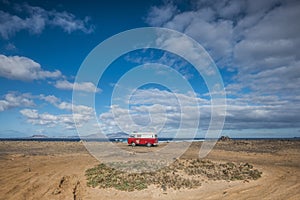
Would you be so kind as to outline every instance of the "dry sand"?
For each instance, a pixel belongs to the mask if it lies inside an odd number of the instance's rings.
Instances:
[[[165,191],[152,185],[145,190],[130,192],[126,192],[113,189],[103,189],[87,187],[86,184],[85,170],[100,163],[88,153],[80,142],[24,142],[0,141],[0,199],[78,199],[179,199],[299,199],[300,193],[300,141],[274,140],[267,141],[263,140],[249,141],[246,140],[242,141],[231,141],[219,142],[206,158],[213,161],[236,162],[248,162],[263,173],[261,178],[257,180],[245,181],[204,181],[201,186],[195,189],[169,190]],[[192,144],[188,151],[183,156],[183,158],[196,158],[201,144],[201,142]],[[136,147],[138,151],[148,151],[148,147]],[[122,144],[118,144],[125,148],[132,148]],[[177,147],[180,148],[179,142]]]

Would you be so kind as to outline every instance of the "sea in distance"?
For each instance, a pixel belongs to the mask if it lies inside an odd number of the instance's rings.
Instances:
[[[92,142],[122,142],[127,143],[127,138],[90,138],[70,137],[13,137],[11,138],[0,138],[0,141],[30,141],[51,142],[77,142],[81,141]],[[216,139],[208,138],[159,138],[159,142],[192,142],[210,140],[214,140]],[[230,138],[233,140],[300,140],[300,138],[298,137],[295,137],[291,138]]]

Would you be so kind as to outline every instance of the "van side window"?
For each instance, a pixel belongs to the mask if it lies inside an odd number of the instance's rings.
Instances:
[[[141,134],[137,134],[137,137],[140,138],[141,136]]]
[[[132,135],[129,136],[132,138],[134,138],[136,136],[132,134]]]

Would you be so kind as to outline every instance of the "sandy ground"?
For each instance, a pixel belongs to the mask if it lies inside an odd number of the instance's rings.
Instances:
[[[115,189],[107,189],[91,188],[86,186],[85,170],[100,163],[88,153],[80,142],[16,142],[0,141],[0,199],[77,199],[165,199],[280,199],[299,199],[300,193],[300,141],[289,141],[285,140],[267,141],[260,140],[254,141],[246,141],[233,141],[219,142],[206,158],[214,161],[218,161],[248,162],[263,173],[261,178],[257,180],[245,181],[204,181],[201,186],[195,189],[190,189],[176,190],[170,189],[165,191],[152,185],[145,190],[130,192],[119,191]],[[196,158],[201,142],[192,144],[188,151],[183,156],[183,158]],[[149,151],[148,147],[136,147],[138,151]],[[132,148],[122,144],[118,144],[125,148]],[[180,148],[180,142],[177,147]]]

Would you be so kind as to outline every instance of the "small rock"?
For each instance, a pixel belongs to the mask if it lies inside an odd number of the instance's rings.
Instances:
[[[60,194],[61,192],[61,190],[57,188],[51,193],[54,195]]]
[[[219,141],[231,141],[232,139],[228,136],[221,136],[219,139]]]

